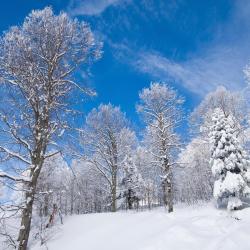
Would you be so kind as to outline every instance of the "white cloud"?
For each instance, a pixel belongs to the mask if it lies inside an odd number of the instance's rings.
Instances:
[[[210,49],[200,56],[195,55],[187,60],[178,63],[170,60],[158,53],[154,52],[141,52],[136,55],[136,59],[130,62],[138,71],[150,74],[158,80],[167,81],[173,81],[176,83],[181,85],[188,90],[201,95],[205,94],[214,89],[219,85],[223,85],[231,89],[237,90],[243,88],[245,85],[244,76],[242,71],[248,60],[248,55],[244,49],[240,50],[236,49],[227,49],[222,47]]]
[[[122,2],[122,0],[72,0],[69,6],[69,10],[72,15],[98,15],[102,13],[104,11],[110,6],[118,4]]]
[[[176,84],[183,87],[192,92],[202,96],[218,87],[217,86],[222,85],[228,88],[228,89],[237,90],[243,89],[246,85],[244,77],[243,70],[250,58],[250,47],[233,47],[217,46],[202,50],[202,54],[194,54],[184,61],[177,62],[166,57],[157,51],[132,49],[126,44],[113,44],[110,40],[109,43],[112,46],[116,59],[123,63],[129,64],[137,71],[151,76],[152,80],[158,80]]]

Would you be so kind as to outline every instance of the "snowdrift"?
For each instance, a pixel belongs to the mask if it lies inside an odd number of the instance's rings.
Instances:
[[[168,250],[250,250],[250,208],[230,213],[224,210],[218,210],[211,205],[205,205],[207,206],[183,207],[176,208],[174,213],[168,215],[163,209],[141,212],[126,212],[80,215],[67,218],[64,225],[60,229],[45,246],[33,246],[31,250],[40,250],[44,249],[55,250]]]

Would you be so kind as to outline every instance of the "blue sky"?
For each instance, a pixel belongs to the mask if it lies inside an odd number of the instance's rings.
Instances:
[[[160,80],[168,83],[176,88],[186,99],[185,108],[187,112],[193,109],[208,92],[213,90],[219,85],[223,85],[233,90],[242,90],[246,85],[242,71],[250,58],[250,1],[244,0],[239,1],[221,0],[139,0],[56,0],[52,1],[42,0],[10,0],[1,2],[0,14],[1,18],[0,30],[4,31],[11,25],[21,24],[25,16],[33,9],[42,8],[51,5],[56,13],[63,10],[80,19],[89,22],[98,39],[102,40],[104,44],[104,51],[103,58],[92,67],[91,74],[86,80],[98,91],[98,97],[87,102],[85,106],[86,112],[101,102],[110,102],[121,107],[127,114],[129,118],[133,120],[138,124],[138,120],[135,110],[135,104],[138,99],[138,91],[144,87],[149,86],[150,81]]]

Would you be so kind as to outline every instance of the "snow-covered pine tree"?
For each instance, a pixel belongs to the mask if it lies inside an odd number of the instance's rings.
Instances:
[[[245,195],[250,193],[250,190],[247,184],[249,174],[248,170],[249,162],[247,158],[246,154],[242,147],[241,147],[234,128],[235,124],[232,115],[226,116],[221,109],[218,108],[214,110],[212,118],[212,125],[210,134],[211,152],[211,160],[212,172],[216,180],[214,184],[214,197],[218,203],[223,200],[227,199],[227,210],[236,210],[242,206],[242,199]]]
[[[143,197],[144,183],[141,174],[139,173],[137,168],[132,158],[128,156],[125,161],[124,168],[124,176],[121,183],[122,187],[122,195],[126,200],[126,204],[127,202],[128,209],[132,209],[134,204],[138,203],[142,198]]]

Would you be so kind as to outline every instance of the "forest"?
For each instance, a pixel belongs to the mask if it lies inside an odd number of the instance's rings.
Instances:
[[[0,206],[0,236],[2,244],[1,249],[32,249],[33,244],[46,245],[57,226],[63,226],[66,220],[71,216],[102,213],[119,213],[132,210],[132,217],[136,213],[154,211],[164,208],[164,213],[174,215],[180,204],[185,206],[184,210],[189,211],[190,207],[200,204],[212,204],[214,210],[223,211],[229,214],[240,211],[248,211],[250,190],[250,131],[248,87],[240,90],[233,90],[221,85],[205,95],[197,107],[188,113],[185,107],[185,99],[172,84],[164,80],[148,82],[138,93],[138,103],[131,103],[142,125],[138,130],[120,106],[109,103],[101,103],[86,114],[80,109],[86,102],[90,102],[99,94],[81,78],[81,71],[88,71],[105,53],[103,42],[96,37],[89,24],[72,17],[65,12],[54,13],[50,6],[40,10],[34,10],[26,17],[21,25],[11,27],[3,33],[0,39],[0,184],[1,191]],[[246,83],[250,83],[250,66],[246,65],[243,69]],[[183,133],[183,123],[189,128]],[[236,216],[235,221],[240,219]]]

